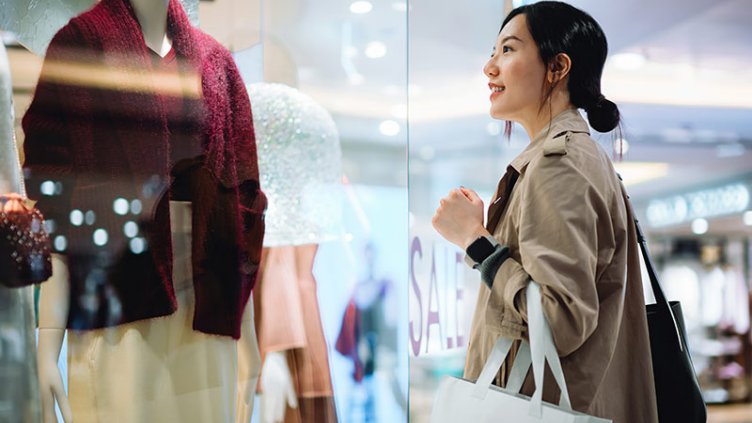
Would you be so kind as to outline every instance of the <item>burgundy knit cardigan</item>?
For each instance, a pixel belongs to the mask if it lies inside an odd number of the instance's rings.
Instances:
[[[170,132],[166,114],[165,92],[151,70],[153,54],[146,47],[137,18],[128,0],[103,0],[90,10],[73,19],[57,33],[50,44],[32,104],[23,119],[26,175],[37,187],[42,180],[62,181],[62,190],[51,196],[40,195],[39,208],[51,215],[60,216],[55,235],[66,235],[71,287],[71,308],[67,327],[86,330],[168,315],[178,308],[172,281],[172,248],[168,200],[171,183]],[[193,199],[192,266],[196,302],[193,329],[239,339],[241,317],[256,279],[264,232],[263,215],[267,200],[260,189],[250,100],[230,52],[209,36],[192,27],[178,0],[169,0],[167,29],[175,51],[184,63],[184,73],[196,75],[196,98],[185,100],[185,120],[195,131],[200,151],[194,171]],[[94,247],[84,225],[79,228],[64,225],[72,209],[97,210],[97,225],[110,219],[114,197],[136,198],[143,192],[145,178],[162,188],[162,201],[155,201],[141,227],[148,242],[148,253],[117,259],[118,251]],[[98,291],[105,294],[96,301],[87,300],[93,285],[100,284]],[[79,82],[103,80],[96,75],[109,75],[113,69],[118,77],[105,79],[105,83]],[[101,259],[109,252],[114,261]]]

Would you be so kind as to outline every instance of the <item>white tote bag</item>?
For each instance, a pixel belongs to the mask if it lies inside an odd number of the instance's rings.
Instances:
[[[489,356],[477,381],[473,382],[453,377],[447,377],[440,384],[435,398],[430,423],[455,423],[460,422],[485,423],[611,423],[611,420],[591,416],[572,410],[566,384],[558,354],[555,348],[549,326],[543,314],[541,300],[540,287],[532,281],[526,289],[529,333],[530,343],[523,341],[509,375],[507,387],[503,389],[492,385],[492,381],[509,353],[513,340],[505,338],[499,338]],[[559,406],[542,402],[544,361],[548,362],[557,383],[561,390],[561,396]],[[519,393],[531,363],[536,390],[531,398]]]

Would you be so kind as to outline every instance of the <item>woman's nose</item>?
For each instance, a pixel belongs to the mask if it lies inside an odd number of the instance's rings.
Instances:
[[[495,64],[493,56],[492,58],[488,60],[483,69],[484,74],[488,77],[493,77],[498,76],[498,66]]]

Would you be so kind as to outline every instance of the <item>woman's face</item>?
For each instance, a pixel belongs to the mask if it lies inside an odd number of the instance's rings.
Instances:
[[[484,74],[489,78],[490,98],[491,104],[490,113],[493,118],[522,122],[537,118],[544,88],[543,84],[546,69],[540,57],[539,50],[528,29],[525,14],[513,17],[502,30],[497,39],[492,56],[484,67]]]

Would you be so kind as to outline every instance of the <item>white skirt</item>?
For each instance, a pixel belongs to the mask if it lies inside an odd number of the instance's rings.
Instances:
[[[171,202],[171,217],[173,252],[173,280],[179,309],[172,315],[134,322],[103,329],[83,331],[68,331],[69,398],[76,423],[100,422],[105,423],[143,423],[148,422],[223,423],[247,422],[251,412],[242,400],[238,402],[237,383],[238,363],[237,342],[230,337],[207,334],[193,330],[192,325],[195,304],[191,266],[191,213],[190,202]]]

